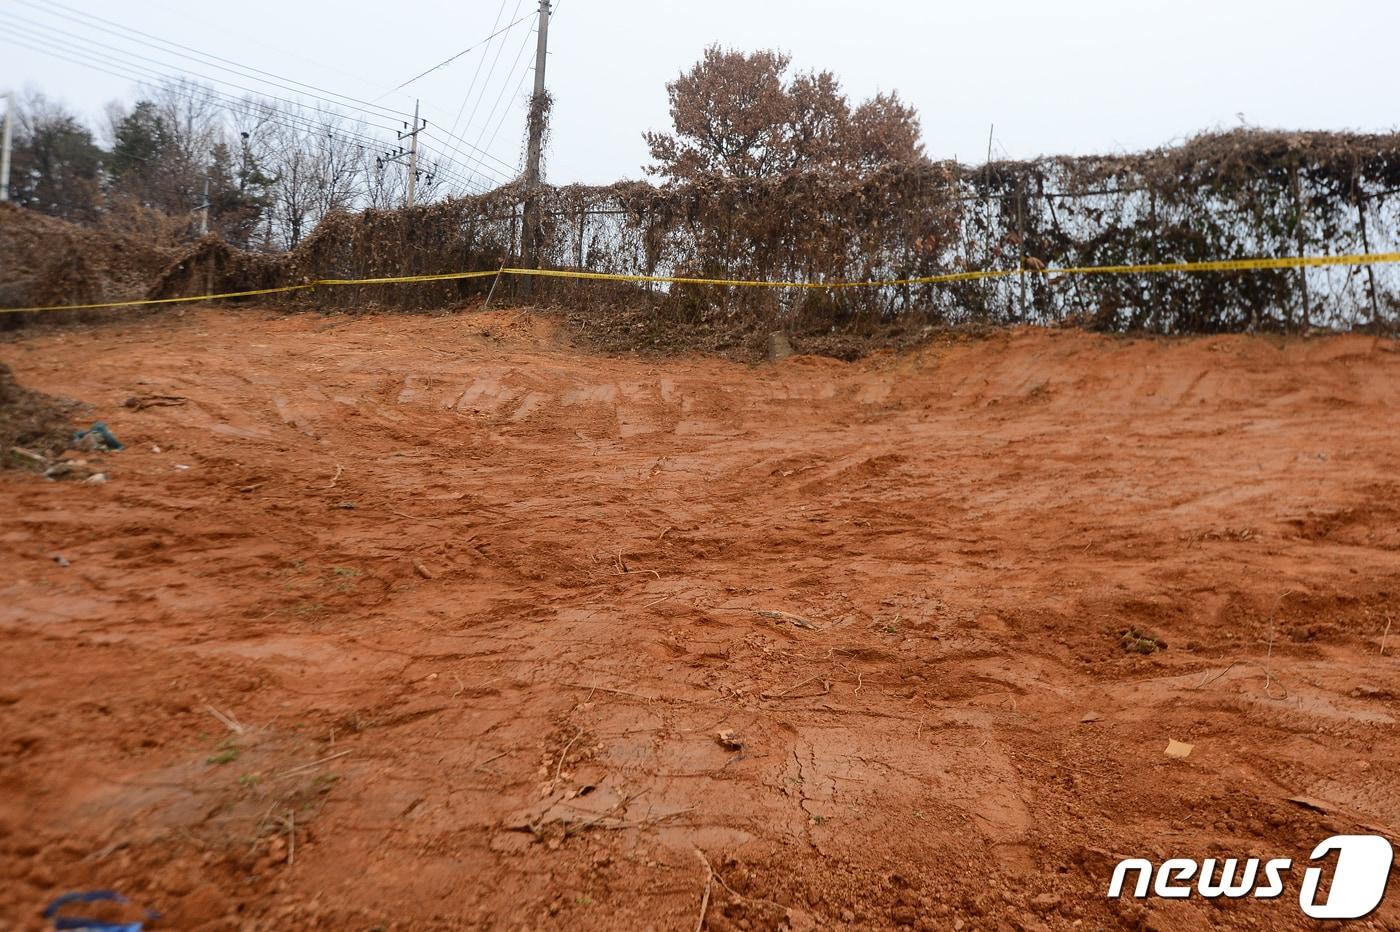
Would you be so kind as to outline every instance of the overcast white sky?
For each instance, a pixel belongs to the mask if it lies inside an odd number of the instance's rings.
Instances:
[[[1061,0],[940,3],[917,0],[875,2],[556,0],[547,79],[557,101],[547,176],[556,183],[638,177],[647,158],[641,131],[669,125],[664,84],[695,61],[710,42],[743,49],[776,48],[791,53],[796,68],[834,70],[852,99],[894,89],[920,110],[928,154],[979,163],[985,157],[989,124],[995,123],[996,154],[1014,157],[1138,149],[1177,140],[1203,129],[1248,124],[1267,127],[1384,130],[1400,124],[1394,57],[1400,30],[1400,4],[1389,0],[1179,0],[1168,4],[1120,0]],[[80,10],[259,70],[387,106],[410,109],[417,94],[434,126],[450,126],[460,110],[456,135],[514,167],[520,159],[525,97],[520,82],[534,54],[528,21],[398,93],[389,90],[535,8],[539,0],[350,0],[292,3],[287,0],[103,0],[0,0],[0,38],[11,37],[110,68],[99,56],[147,56],[135,66],[163,71],[190,70],[284,96],[293,96],[116,34],[81,25]],[[95,120],[106,100],[134,97],[135,83],[0,40],[0,87],[35,85]]]

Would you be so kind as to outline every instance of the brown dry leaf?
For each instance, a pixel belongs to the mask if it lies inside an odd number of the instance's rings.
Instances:
[[[744,746],[743,742],[734,731],[726,729],[718,732],[716,738],[717,742],[723,747],[729,750],[742,750]]]

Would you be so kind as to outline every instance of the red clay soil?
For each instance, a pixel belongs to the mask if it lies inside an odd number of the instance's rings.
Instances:
[[[112,887],[163,915],[153,929],[696,929],[707,889],[704,929],[1307,928],[1296,894],[1312,846],[1333,833],[1400,834],[1400,624],[1400,546],[1400,353],[1394,343],[1353,336],[1284,343],[1238,336],[1166,342],[1027,330],[850,364],[800,357],[757,368],[707,358],[659,362],[579,353],[547,318],[507,312],[455,316],[331,318],[207,310],[110,327],[31,335],[4,348],[18,378],[39,390],[88,400],[129,449],[107,457],[105,486],[0,475],[0,878],[0,926],[39,929],[38,909],[60,891]],[[1276,900],[1107,900],[1112,865],[1127,857],[1292,857],[1287,893]],[[1400,929],[1400,880],[1357,929]],[[122,402],[143,393],[188,399],[135,411]],[[1165,755],[1169,739],[1195,746],[1184,760]]]

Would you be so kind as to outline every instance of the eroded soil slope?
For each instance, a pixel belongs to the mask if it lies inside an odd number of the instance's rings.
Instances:
[[[1103,895],[1113,862],[1125,856],[1306,856],[1333,832],[1400,833],[1400,629],[1384,633],[1400,609],[1400,359],[1394,344],[1353,337],[1281,344],[1238,336],[1163,343],[1030,330],[849,365],[800,357],[757,369],[715,360],[648,362],[575,353],[543,318],[519,314],[347,318],[199,311],[112,328],[38,335],[2,348],[18,378],[41,391],[88,400],[129,449],[108,457],[101,487],[0,475],[0,925],[39,929],[37,910],[57,891],[113,886],[181,929],[694,928],[711,868],[706,928],[1303,928],[1296,881],[1279,901],[1110,903]],[[1397,928],[1400,893],[1393,891],[1369,927]],[[1171,739],[1195,745],[1185,760],[1162,753]],[[185,398],[135,410],[124,399]]]

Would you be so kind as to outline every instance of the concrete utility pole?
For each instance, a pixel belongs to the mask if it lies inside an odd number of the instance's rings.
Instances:
[[[13,128],[16,112],[16,98],[14,92],[10,91],[6,95],[7,105],[3,129],[0,133],[0,202],[9,201],[9,190]]]
[[[538,263],[537,249],[540,227],[538,193],[541,177],[540,165],[546,118],[546,90],[545,83],[550,15],[550,0],[540,0],[533,90],[528,117],[528,138],[525,180],[526,196],[522,234],[522,260],[526,268],[536,268]],[[522,281],[522,292],[528,296],[532,279],[527,277]]]
[[[411,140],[410,145],[409,170],[407,192],[407,204],[409,208],[413,208],[415,201],[417,170],[419,119],[419,101],[415,98],[414,129],[409,135]],[[404,137],[400,135],[400,140]]]
[[[411,208],[415,205],[416,193],[418,150],[417,135],[429,124],[426,119],[420,120],[419,115],[420,102],[416,99],[412,129],[408,129],[410,124],[404,123],[405,130],[397,134],[400,141],[406,138],[410,139],[410,146],[407,152],[401,147],[395,151],[385,153],[376,162],[397,161],[407,155],[408,163],[408,173],[406,207]]]
[[[209,226],[210,201],[209,198],[209,179],[206,177],[203,188],[203,201],[201,207],[200,237],[202,237],[208,234]]]

